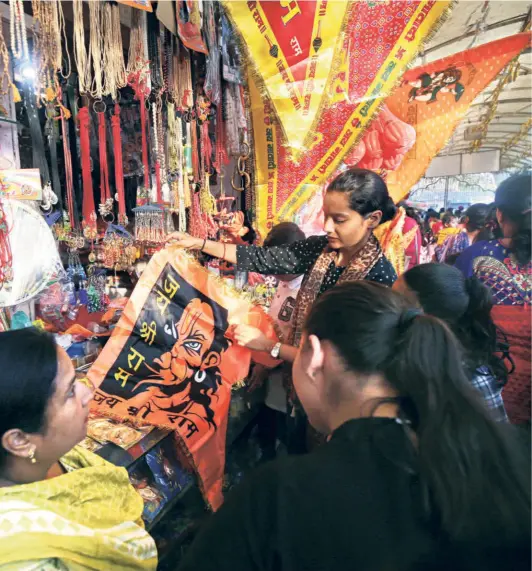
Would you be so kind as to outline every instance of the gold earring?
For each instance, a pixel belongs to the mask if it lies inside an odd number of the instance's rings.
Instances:
[[[35,448],[33,448],[30,450],[29,457],[31,464],[36,464],[37,462],[36,458],[35,457]]]

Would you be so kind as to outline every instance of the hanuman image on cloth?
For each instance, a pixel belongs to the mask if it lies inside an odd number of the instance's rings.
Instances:
[[[154,359],[151,366],[144,366],[153,373],[133,387],[133,396],[127,400],[127,406],[134,407],[138,403],[140,416],[145,418],[152,412],[162,411],[173,414],[190,416],[195,415],[206,421],[215,430],[217,429],[211,404],[222,381],[221,373],[219,367],[224,352],[231,343],[224,335],[228,326],[226,310],[218,306],[216,316],[212,305],[195,297],[186,306],[179,320],[171,326],[177,339],[171,350]],[[146,393],[150,394],[147,402]]]
[[[426,73],[422,73],[417,80],[409,82],[412,87],[409,94],[409,102],[418,101],[429,103],[435,102],[439,93],[450,93],[454,94],[456,103],[461,98],[465,90],[464,86],[460,81],[462,74],[460,70],[454,67],[449,67],[447,69],[430,74]]]

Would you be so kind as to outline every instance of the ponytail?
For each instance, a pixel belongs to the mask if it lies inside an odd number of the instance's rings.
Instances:
[[[531,258],[532,241],[531,240],[531,211],[529,210],[521,214],[516,222],[517,228],[516,233],[512,236],[510,248],[518,264],[525,265],[530,262]]]
[[[419,478],[425,501],[427,524],[436,524],[436,532],[451,540],[470,541],[498,536],[510,540],[529,540],[527,534],[530,527],[530,496],[514,445],[505,439],[504,427],[495,422],[468,380],[459,343],[447,325],[438,318],[421,313],[405,297],[380,285],[359,281],[337,285],[320,297],[308,315],[305,332],[333,344],[345,362],[347,369],[354,372],[360,387],[374,375],[381,376],[397,393],[401,416],[409,419],[416,436],[419,464]],[[472,315],[481,308],[471,307]]]
[[[521,470],[501,429],[490,417],[464,372],[460,346],[449,328],[439,319],[426,315],[416,317],[405,328],[400,318],[398,340],[385,372],[387,378],[403,397],[405,413],[410,415],[417,438],[420,473],[426,510],[451,540],[470,541],[495,534],[510,540],[527,533],[530,517],[530,497],[526,485],[522,480]]]
[[[511,177],[502,182],[496,191],[495,198],[495,204],[497,208],[503,216],[503,221],[509,222],[513,228],[512,235],[507,237],[511,239],[510,246],[510,250],[518,264],[525,265],[531,261],[531,228],[532,200],[531,193],[532,177],[530,173],[516,175]]]

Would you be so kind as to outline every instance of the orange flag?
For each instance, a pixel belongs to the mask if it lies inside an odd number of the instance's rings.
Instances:
[[[401,200],[424,174],[432,160],[444,146],[476,97],[491,83],[504,67],[524,49],[529,46],[531,37],[529,32],[525,32],[482,45],[418,68],[412,69],[404,74],[401,86],[390,96],[386,99],[386,106],[399,119],[413,126],[416,131],[416,142],[406,156],[397,170],[389,172],[387,182],[391,194],[395,201]]]
[[[250,366],[251,352],[232,343],[229,324],[244,323],[258,327],[272,340],[277,340],[272,321],[262,309],[242,299],[238,293],[228,288],[182,250],[167,249],[154,255],[138,283],[111,338],[89,372],[88,377],[97,388],[91,408],[94,412],[136,423],[149,424],[175,430],[178,444],[195,469],[201,489],[207,502],[214,510],[222,504],[222,478],[224,470],[226,428],[232,385],[246,378]]]

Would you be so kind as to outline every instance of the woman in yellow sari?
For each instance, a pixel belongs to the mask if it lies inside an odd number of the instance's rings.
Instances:
[[[0,571],[97,570],[156,570],[157,556],[154,541],[144,529],[141,518],[143,501],[131,485],[125,469],[116,467],[76,445],[85,437],[91,391],[84,385],[76,382],[75,371],[66,353],[46,334],[29,329],[0,333]]]

